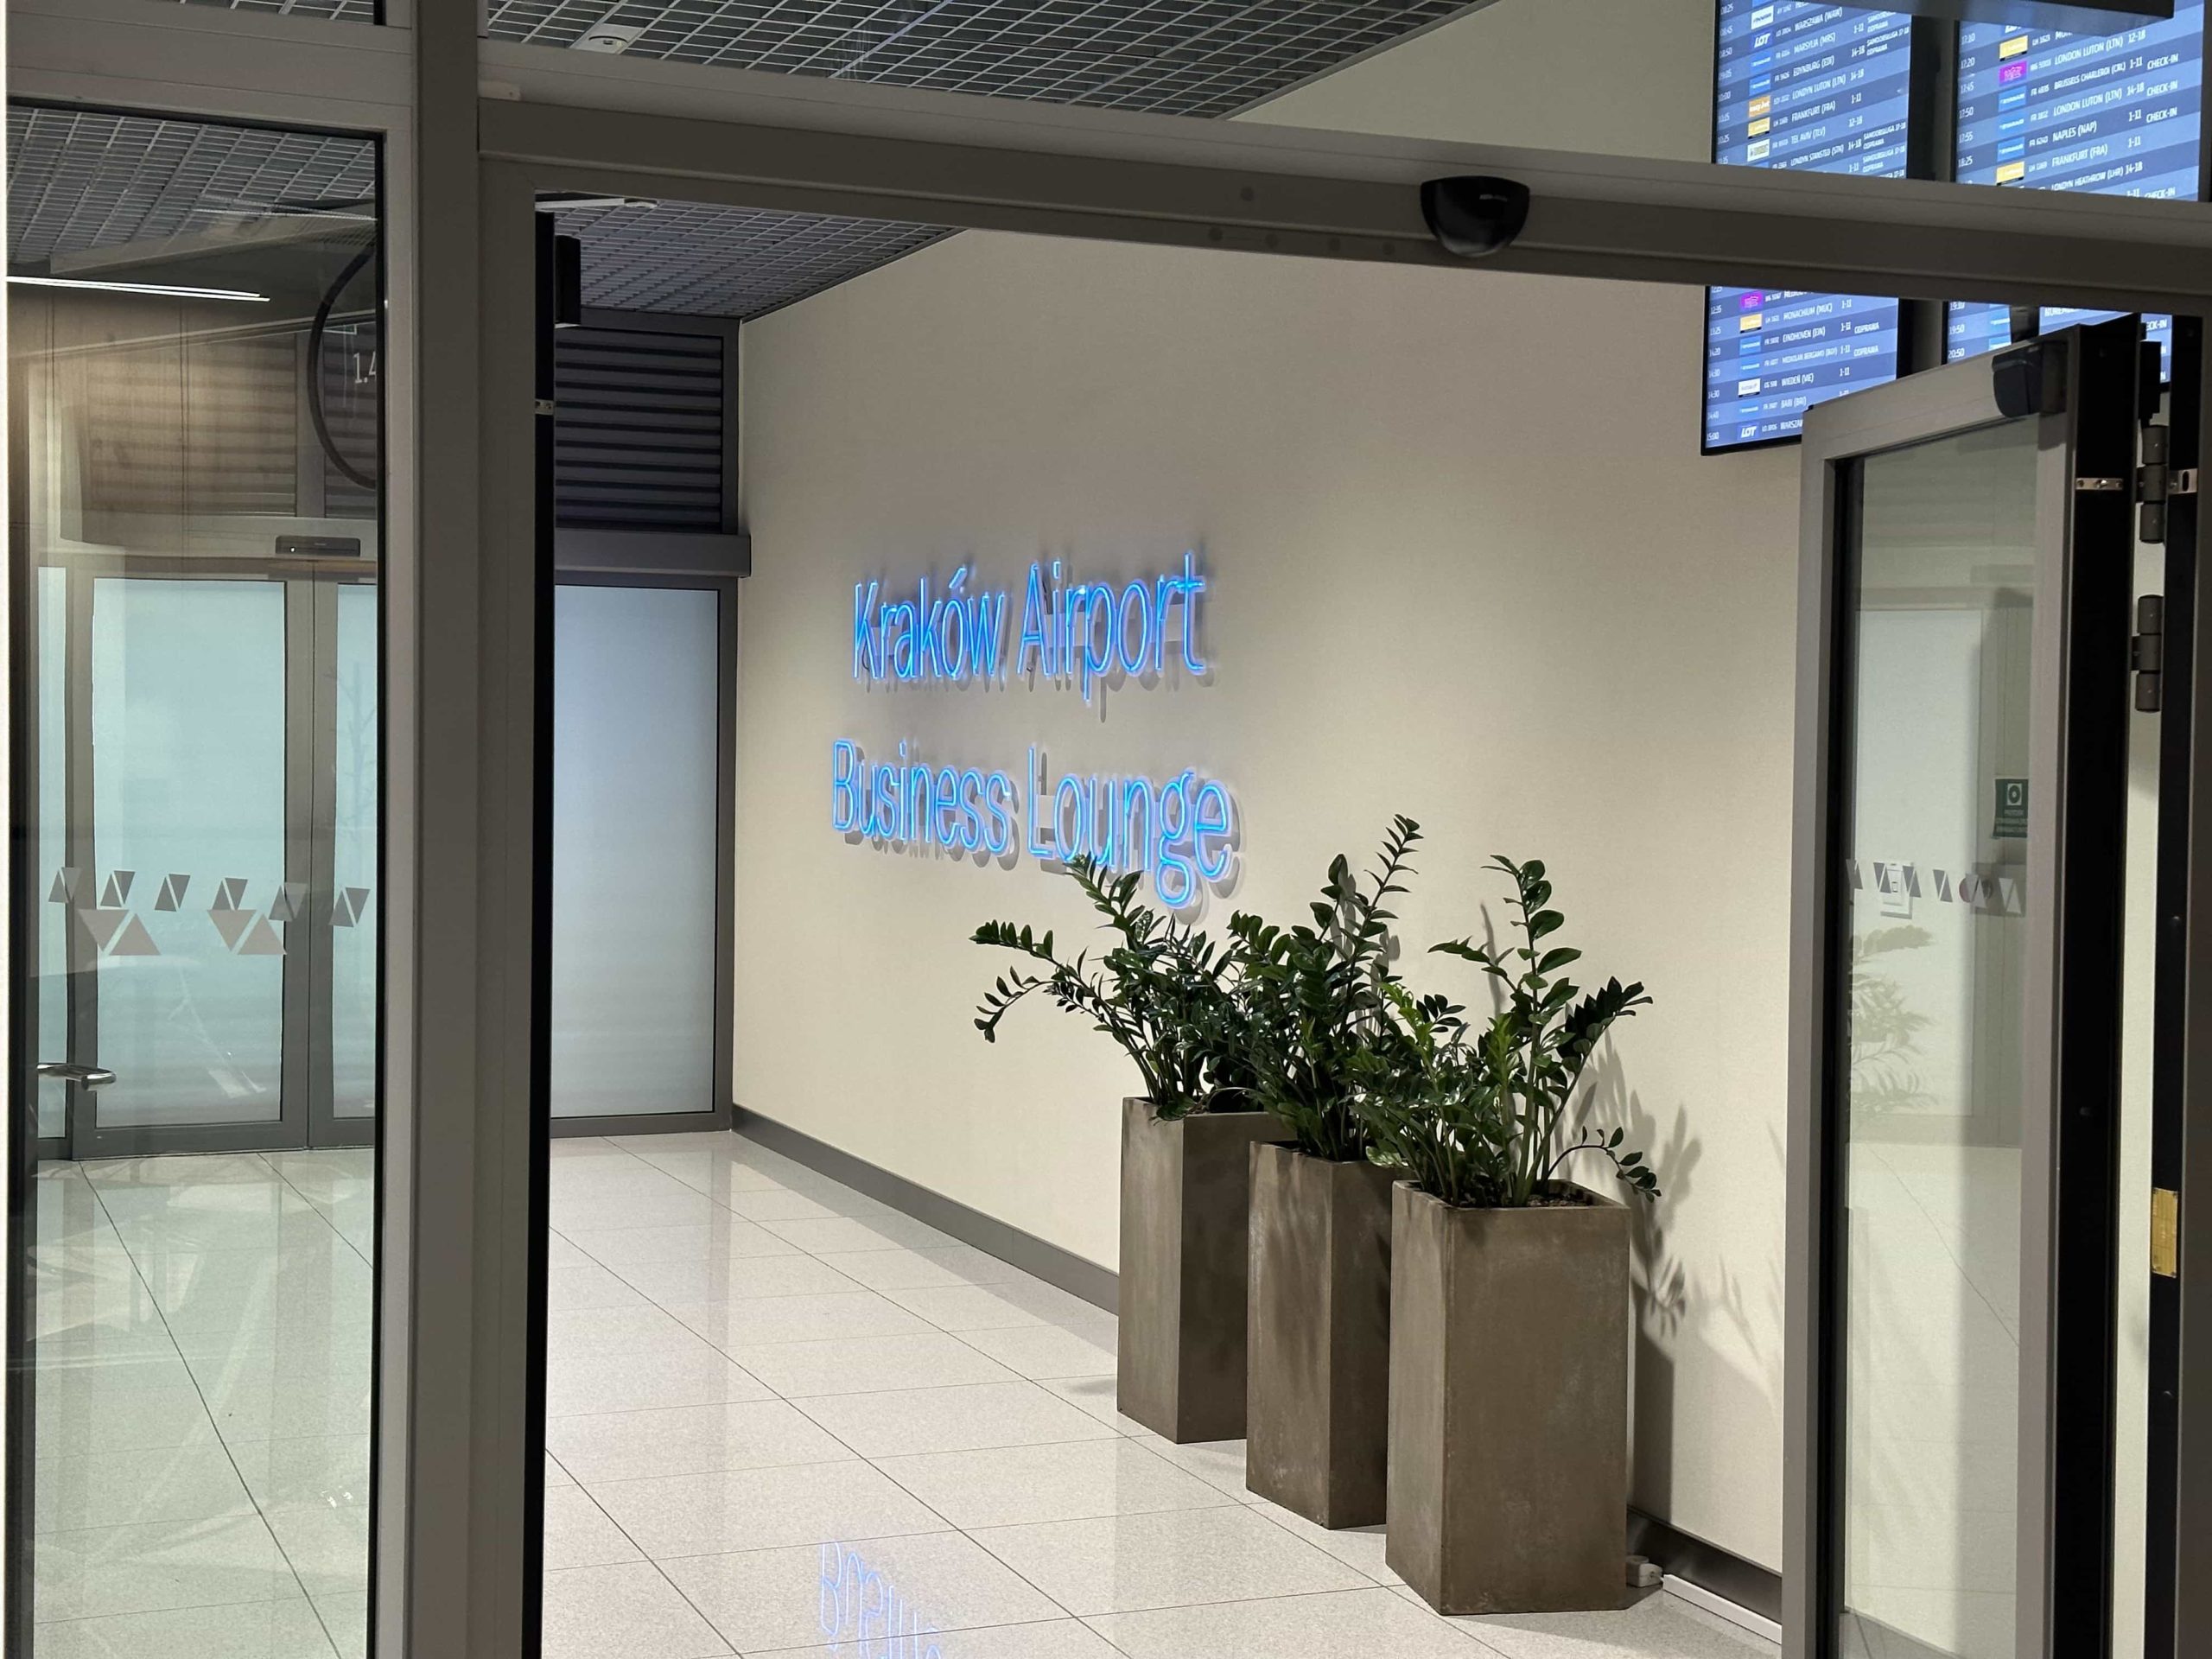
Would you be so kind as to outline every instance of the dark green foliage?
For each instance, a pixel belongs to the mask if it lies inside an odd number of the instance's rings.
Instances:
[[[1115,940],[1106,950],[1064,960],[1056,954],[1053,935],[1005,922],[987,923],[972,937],[977,944],[1007,949],[1045,966],[1042,972],[1017,966],[1001,977],[979,1007],[976,1027],[992,1042],[1006,1014],[1023,998],[1039,991],[1066,1011],[1088,1018],[1130,1056],[1142,1077],[1145,1094],[1162,1117],[1173,1118],[1221,1107],[1237,1108],[1250,1083],[1249,1026],[1237,996],[1234,952],[1186,925],[1135,901],[1139,873],[1114,876],[1086,855],[1070,861],[1065,870],[1103,917]]]
[[[1511,878],[1523,944],[1502,950],[1461,939],[1433,948],[1481,966],[1502,992],[1503,1006],[1485,1025],[1471,1025],[1461,1007],[1438,995],[1416,1001],[1397,986],[1388,987],[1397,1042],[1375,1048],[1361,1065],[1365,1086],[1359,1096],[1380,1159],[1402,1166],[1421,1189],[1455,1206],[1523,1207],[1544,1196],[1561,1163],[1586,1150],[1605,1155],[1624,1183],[1649,1199],[1659,1196],[1656,1178],[1639,1151],[1621,1152],[1624,1134],[1578,1126],[1570,1140],[1560,1140],[1572,1100],[1590,1057],[1615,1022],[1650,1001],[1641,985],[1611,980],[1586,996],[1557,972],[1580,957],[1575,950],[1542,944],[1563,925],[1541,861],[1519,865],[1501,856],[1490,866]]]
[[[1371,1052],[1396,1044],[1390,996],[1393,916],[1385,901],[1401,893],[1421,831],[1414,820],[1395,817],[1381,849],[1379,867],[1362,880],[1341,854],[1332,863],[1319,898],[1310,905],[1313,924],[1283,930],[1247,912],[1232,917],[1229,930],[1237,943],[1244,1006],[1248,1014],[1255,1103],[1275,1116],[1310,1156],[1351,1162],[1367,1157],[1371,1135],[1356,1100]]]

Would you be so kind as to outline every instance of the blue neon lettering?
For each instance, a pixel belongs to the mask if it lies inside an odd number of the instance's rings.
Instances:
[[[842,835],[850,832],[861,823],[861,810],[860,799],[857,748],[848,741],[839,740],[833,743],[831,822],[834,831]]]
[[[1218,780],[1209,780],[1199,786],[1192,800],[1192,832],[1195,867],[1199,878],[1211,884],[1219,884],[1227,878],[1233,861],[1233,807],[1228,791]]]
[[[1039,830],[1038,805],[1044,793],[1036,747],[1033,744],[1029,750],[1027,801],[1027,849],[1030,855],[1041,861],[1052,862],[1057,856],[1057,849],[1052,842],[1040,841]]]
[[[1196,572],[1194,551],[1185,550],[1183,574],[1177,581],[1177,585],[1184,598],[1181,618],[1180,645],[1184,668],[1190,675],[1198,676],[1206,673],[1206,665],[1196,656],[1197,617],[1198,600],[1206,588],[1206,579]]]

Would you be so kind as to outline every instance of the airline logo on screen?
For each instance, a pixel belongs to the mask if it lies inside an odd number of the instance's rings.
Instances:
[[[1194,766],[1161,772],[1056,771],[1039,745],[1031,744],[1020,773],[933,753],[912,736],[871,749],[848,737],[831,742],[830,828],[849,842],[890,851],[931,853],[1012,868],[1026,856],[1050,868],[1088,855],[1115,872],[1141,871],[1162,904],[1181,911],[1234,884],[1241,837],[1237,805],[1227,785]],[[1132,688],[1157,690],[1206,684],[1213,671],[1200,653],[1201,608],[1209,583],[1188,550],[1177,566],[1122,582],[1079,580],[1063,560],[1033,561],[1019,587],[985,588],[964,564],[940,586],[926,575],[899,589],[878,578],[855,584],[850,640],[852,678],[869,690],[926,688],[1003,690],[1014,680],[1032,690],[1074,691],[1089,706]]]

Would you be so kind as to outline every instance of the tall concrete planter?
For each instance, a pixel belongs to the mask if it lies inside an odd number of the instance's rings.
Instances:
[[[1560,1186],[1584,1202],[1517,1210],[1457,1210],[1402,1183],[1394,1189],[1387,1564],[1434,1608],[1447,1614],[1556,1611],[1617,1608],[1624,1596],[1630,1239],[1626,1209],[1579,1187]]]
[[[1266,1113],[1211,1113],[1161,1121],[1147,1100],[1125,1100],[1122,1122],[1117,1391],[1120,1411],[1176,1444],[1242,1438],[1245,1431],[1250,1147],[1256,1141],[1280,1140],[1284,1134],[1274,1117]]]
[[[1251,1491],[1328,1529],[1368,1526],[1385,1520],[1390,1303],[1391,1173],[1367,1163],[1335,1162],[1309,1156],[1286,1144],[1253,1147],[1247,1428],[1247,1485]]]

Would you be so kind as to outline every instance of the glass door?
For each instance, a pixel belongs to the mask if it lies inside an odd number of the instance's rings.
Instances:
[[[366,1145],[375,1110],[376,597],[372,584],[279,563],[83,554],[39,573],[53,599],[35,681],[54,801],[41,804],[41,888],[43,1053],[67,1056],[49,1068],[41,1132],[78,1157]]]
[[[2134,318],[2057,335],[1826,406],[1807,422],[1792,1114],[1792,1651],[1855,1659],[2021,1659],[2108,1650],[2111,1615],[2124,881],[2139,391],[2156,383]]]

